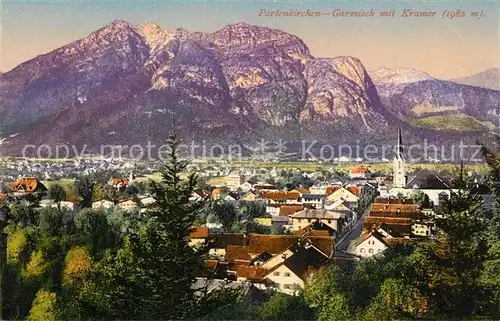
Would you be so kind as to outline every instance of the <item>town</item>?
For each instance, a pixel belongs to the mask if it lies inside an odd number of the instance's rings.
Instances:
[[[436,210],[456,192],[451,175],[444,176],[425,168],[409,173],[404,154],[403,139],[399,131],[397,138],[398,149],[392,164],[392,172],[383,174],[371,172],[369,165],[353,164],[347,172],[325,170],[312,172],[283,168],[232,168],[226,163],[213,162],[200,171],[200,164],[193,163],[189,169],[198,173],[202,179],[190,197],[190,202],[209,201],[197,218],[195,228],[191,234],[189,244],[194,248],[201,250],[205,269],[199,273],[195,287],[200,288],[217,280],[226,284],[246,284],[256,291],[276,291],[292,295],[297,294],[314,273],[329,265],[340,265],[381,255],[390,247],[409,244],[423,238],[431,238],[437,233],[436,220],[447,220]],[[50,171],[40,163],[30,163],[24,160],[16,165],[8,164],[1,184],[0,203],[5,208],[11,208],[12,216],[19,216],[23,206],[37,211],[50,210],[75,212],[90,210],[109,215],[120,213],[139,216],[160,206],[149,191],[157,168],[120,161],[75,160],[72,164],[53,164]],[[473,189],[481,196],[483,206],[491,207],[493,196],[479,173],[468,172],[474,183]],[[37,172],[45,175],[14,177],[13,173]]]

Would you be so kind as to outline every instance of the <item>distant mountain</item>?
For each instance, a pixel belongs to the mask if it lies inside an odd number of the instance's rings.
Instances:
[[[374,82],[359,60],[352,57],[320,58],[313,57],[305,43],[297,37],[279,30],[242,23],[227,26],[213,33],[193,32],[182,29],[166,30],[152,24],[136,26],[122,20],[116,20],[87,37],[25,62],[8,72],[0,74],[0,136],[7,137],[1,146],[8,154],[18,154],[25,145],[55,145],[63,143],[82,146],[99,151],[98,146],[107,145],[159,144],[164,142],[175,121],[176,132],[186,139],[209,144],[243,143],[251,145],[263,139],[275,142],[280,139],[300,144],[301,140],[316,140],[332,144],[380,142],[393,138],[396,128],[401,127],[415,142],[429,136],[437,140],[461,139],[468,135],[451,128],[442,129],[413,122],[416,115],[454,113],[469,115],[482,124],[492,119],[487,117],[500,102],[499,92],[437,80],[424,73],[413,70],[380,70],[374,73]],[[488,129],[479,125],[463,129],[472,135]]]
[[[156,25],[135,26],[121,20],[116,21],[82,39],[26,62],[0,76],[0,126],[5,134],[20,133],[7,141],[7,145],[18,147],[28,143],[32,144],[69,142],[90,145],[128,143],[164,140],[175,117],[178,132],[187,137],[200,140],[233,141],[282,138],[296,140],[303,138],[323,138],[338,141],[354,140],[353,132],[374,136],[391,128],[372,81],[361,62],[353,57],[314,58],[305,44],[299,38],[281,31],[242,23],[227,26],[213,33],[192,32],[182,29],[164,30]]]
[[[434,78],[425,73],[409,69],[386,69],[378,70],[371,73],[382,102],[393,114],[416,127],[447,131],[473,131],[484,132],[498,128],[500,124],[500,112],[498,108],[500,104],[500,91],[458,84],[453,82]]]
[[[496,90],[500,90],[500,68],[491,68],[479,73],[465,77],[449,80],[456,83],[486,88]]]

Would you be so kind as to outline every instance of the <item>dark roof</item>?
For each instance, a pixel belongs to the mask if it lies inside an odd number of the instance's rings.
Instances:
[[[226,249],[228,245],[245,245],[247,244],[247,240],[244,234],[240,233],[230,233],[226,234],[212,234],[208,236],[208,242],[210,246],[210,248],[222,248]]]
[[[326,198],[326,195],[324,194],[303,194],[302,197],[304,199],[321,199]]]
[[[440,177],[435,173],[427,169],[422,169],[413,177],[407,182],[406,187],[408,189],[416,188],[423,189],[450,189],[450,183],[448,178]]]
[[[237,245],[228,245],[226,249],[225,257],[225,261],[227,262],[240,261],[246,261],[250,262],[251,260],[251,256],[249,255],[248,248],[247,246]]]
[[[317,269],[325,265],[330,259],[327,258],[312,247],[306,248],[301,248],[295,253],[284,261],[283,264],[288,268],[295,274],[305,281],[310,271]]]

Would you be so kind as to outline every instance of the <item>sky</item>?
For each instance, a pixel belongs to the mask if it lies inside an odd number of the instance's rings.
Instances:
[[[500,67],[500,1],[415,1],[373,1],[369,0],[335,1],[283,1],[273,0],[237,1],[200,1],[92,0],[54,0],[50,1],[32,0],[3,0],[1,9],[0,58],[0,71],[5,72],[25,61],[79,39],[119,18],[134,24],[155,23],[166,29],[184,28],[193,31],[213,32],[229,24],[241,22],[276,28],[298,36],[307,44],[312,54],[317,57],[353,56],[360,59],[368,70],[383,68],[411,68],[423,71],[437,78],[450,79],[469,75],[491,68]],[[288,9],[317,11],[328,14],[317,17],[273,17],[258,15],[263,11],[284,10]],[[373,17],[333,17],[332,12],[366,10],[371,9],[376,13]],[[404,9],[419,11],[436,11],[435,16],[426,18],[400,17]],[[445,10],[449,12],[459,10],[464,13],[464,17],[442,18]],[[386,11],[395,9],[395,17],[380,17],[380,11]],[[482,12],[484,16],[480,18],[471,18],[471,12]]]

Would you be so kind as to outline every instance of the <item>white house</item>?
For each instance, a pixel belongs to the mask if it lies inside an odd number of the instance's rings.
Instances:
[[[350,169],[349,177],[352,179],[367,179],[371,177],[371,171],[367,168],[364,167],[360,165],[354,167]]]
[[[355,241],[355,245],[354,254],[355,254],[361,257],[370,257],[381,253],[388,248],[388,244],[383,240],[383,236],[377,231],[373,231],[371,232],[367,232],[362,235]]]
[[[244,183],[239,186],[239,188],[243,191],[241,192],[245,192],[245,193],[251,190],[253,185],[248,182],[244,182]]]
[[[418,222],[414,222],[411,227],[411,232],[413,235],[420,236],[430,236],[432,233],[432,224],[428,223]]]
[[[359,197],[344,187],[338,189],[331,194],[326,198],[329,203],[333,203],[342,200],[346,201],[350,203],[357,203],[359,199]]]
[[[111,208],[115,206],[114,202],[111,201],[106,199],[103,199],[92,203],[92,208],[97,210],[98,209],[107,209]]]
[[[139,208],[138,204],[133,200],[129,199],[130,200],[124,200],[118,203],[117,206],[120,209],[126,211],[131,211],[138,210]]]
[[[305,209],[290,216],[292,220],[292,230],[295,231],[299,230],[311,224],[319,221],[334,230],[340,232],[339,230],[343,225],[343,221],[345,221],[345,214],[338,211],[330,211],[315,209]]]

